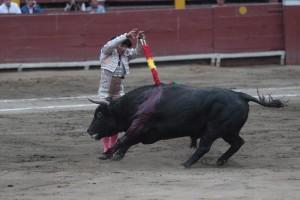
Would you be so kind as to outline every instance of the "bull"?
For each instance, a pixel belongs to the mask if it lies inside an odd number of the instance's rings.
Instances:
[[[185,168],[189,168],[209,151],[214,141],[221,138],[230,145],[229,149],[217,160],[217,165],[223,165],[231,156],[237,152],[244,143],[244,141],[239,134],[242,128],[247,120],[249,111],[249,101],[254,102],[265,107],[272,107],[277,108],[285,106],[282,102],[271,97],[267,98],[258,94],[258,99],[247,94],[226,89],[216,88],[197,88],[181,85],[162,84],[158,86],[152,85],[140,87],[127,93],[119,99],[112,101],[97,99],[89,99],[90,101],[100,105],[95,109],[94,117],[87,131],[94,139],[99,140],[104,137],[111,136],[119,132],[126,132],[123,136],[119,138],[116,144],[105,153],[103,159],[113,158],[116,154],[121,160],[131,146],[139,143],[148,144],[152,144],[160,140],[164,140],[188,136],[191,138],[191,146],[197,149],[192,156],[181,165]],[[199,145],[197,145],[197,141],[200,137]]]

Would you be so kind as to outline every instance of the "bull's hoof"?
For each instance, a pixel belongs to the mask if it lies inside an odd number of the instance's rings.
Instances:
[[[113,161],[119,161],[123,159],[125,155],[120,153],[116,153],[118,154],[114,154],[111,159]]]
[[[178,168],[181,169],[189,169],[192,167],[186,163],[183,163],[179,165]]]
[[[223,166],[226,162],[226,160],[222,159],[218,159],[216,163],[218,166]]]
[[[98,159],[103,160],[107,160],[109,157],[109,155],[105,153],[101,153],[99,157],[98,158]]]

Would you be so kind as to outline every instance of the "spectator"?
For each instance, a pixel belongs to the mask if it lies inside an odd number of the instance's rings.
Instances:
[[[70,0],[70,2],[66,4],[66,8],[65,6],[64,11],[85,11],[85,4],[83,1],[82,5],[80,5],[79,0]]]
[[[225,0],[216,0],[218,6],[223,6],[225,2]]]
[[[39,13],[41,12],[41,8],[40,7],[36,2],[35,0],[26,0],[26,4],[21,7],[21,12],[24,14],[28,14]]]
[[[99,5],[98,2],[99,1],[103,2],[103,3],[106,1],[102,0],[89,0],[89,5],[86,10],[87,11],[90,13],[105,13],[105,9],[103,5]]]
[[[0,6],[0,14],[21,14],[21,11],[17,3],[11,2],[11,0],[3,0],[3,2]]]

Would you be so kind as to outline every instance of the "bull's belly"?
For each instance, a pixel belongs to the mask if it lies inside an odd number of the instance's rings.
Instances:
[[[165,140],[189,136],[190,137],[200,138],[205,128],[204,125],[200,124],[187,124],[183,125],[177,124],[172,125],[174,126],[156,127],[154,126],[150,129],[143,133],[142,141],[140,141],[144,144],[151,144],[156,142],[160,140]]]

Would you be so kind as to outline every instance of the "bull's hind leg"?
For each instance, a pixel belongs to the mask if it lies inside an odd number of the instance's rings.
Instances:
[[[237,134],[233,135],[222,137],[224,140],[225,141],[231,145],[229,149],[217,160],[217,165],[224,165],[229,158],[240,149],[240,147],[244,144],[244,140]]]
[[[201,138],[198,149],[197,148],[196,152],[192,155],[193,156],[181,165],[185,167],[185,168],[189,168],[195,163],[205,154],[209,151],[212,145],[212,143],[216,140],[214,139],[208,138],[202,137],[204,138]]]

